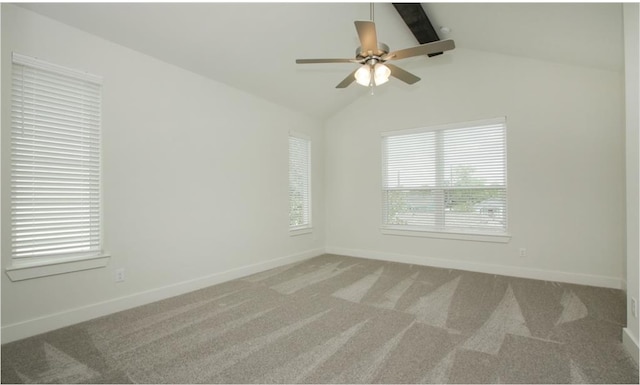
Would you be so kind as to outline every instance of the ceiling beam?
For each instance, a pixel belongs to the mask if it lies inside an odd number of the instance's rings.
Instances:
[[[420,44],[428,43],[441,40],[440,39],[437,34],[420,3],[392,3],[395,8]],[[430,57],[442,54],[442,52],[427,55]]]

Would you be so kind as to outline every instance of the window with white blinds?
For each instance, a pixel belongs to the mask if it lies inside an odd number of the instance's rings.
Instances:
[[[311,160],[311,143],[309,139],[299,136],[292,136],[289,136],[289,197],[290,209],[289,214],[290,226],[290,230],[296,230],[311,228],[311,210],[310,206],[311,202],[310,180]]]
[[[100,160],[101,78],[14,53],[12,57],[11,146],[11,210],[12,258],[16,261],[25,261],[99,254],[101,250],[101,165]]]
[[[507,231],[506,136],[506,119],[496,119],[405,131],[384,133],[382,138],[383,156],[383,184],[382,188],[383,204],[383,228],[390,229],[472,234],[505,235]]]

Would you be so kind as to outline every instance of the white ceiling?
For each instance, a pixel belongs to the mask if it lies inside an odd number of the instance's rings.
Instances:
[[[355,99],[367,93],[367,89],[354,84],[345,89],[334,88],[354,68],[354,64],[295,65],[295,58],[352,58],[358,45],[353,20],[369,20],[369,3],[51,3],[29,4],[24,2],[21,6],[75,27],[248,92],[276,103],[321,119],[330,116]],[[507,54],[616,71],[623,69],[622,6],[618,3],[430,3],[422,5],[437,31],[442,26],[450,27],[451,33],[439,37],[454,39],[457,47]],[[395,50],[418,44],[391,3],[375,3],[375,20],[379,39]],[[432,65],[447,55],[455,55],[455,50],[433,58],[410,58],[397,63],[407,69]],[[411,87],[394,79],[384,87]]]

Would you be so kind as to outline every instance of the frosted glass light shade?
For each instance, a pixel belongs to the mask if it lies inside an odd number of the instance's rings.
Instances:
[[[354,75],[357,83],[363,86],[368,86],[370,85],[371,77],[371,68],[369,65],[365,64],[358,69]]]
[[[377,63],[374,68],[374,81],[376,86],[386,83],[389,79],[391,72],[389,68],[383,64],[379,63]]]

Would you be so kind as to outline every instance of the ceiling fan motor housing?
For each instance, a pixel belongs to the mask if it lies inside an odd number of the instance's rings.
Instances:
[[[370,58],[376,58],[379,62],[381,57],[389,52],[389,48],[386,44],[378,42],[377,47],[378,45],[378,49],[375,53],[370,50],[366,52],[362,52],[362,47],[358,47],[356,50],[356,58],[359,60],[364,60]]]

